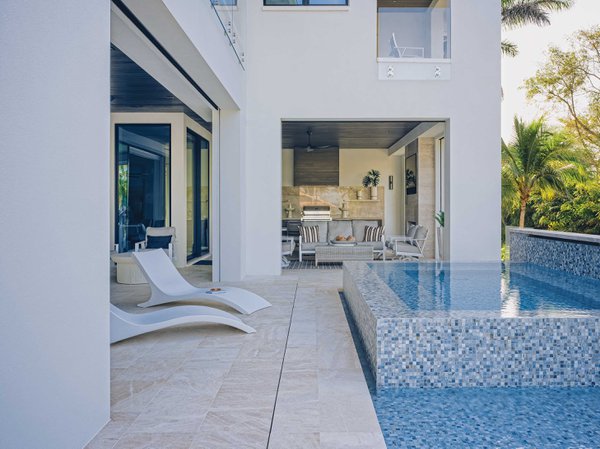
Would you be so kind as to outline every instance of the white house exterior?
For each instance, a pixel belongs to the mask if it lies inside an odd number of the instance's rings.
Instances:
[[[3,209],[0,220],[5,239],[0,265],[0,355],[0,447],[65,448],[84,446],[109,420],[109,343],[108,333],[109,277],[108,252],[115,241],[115,126],[122,124],[170,124],[169,224],[178,228],[176,265],[186,265],[186,128],[210,144],[210,178],[209,251],[215,280],[237,281],[249,276],[280,275],[282,194],[282,123],[295,121],[440,122],[435,135],[414,133],[399,141],[388,153],[404,155],[416,139],[444,136],[443,149],[427,175],[439,183],[430,212],[445,211],[443,256],[456,261],[489,261],[500,257],[500,0],[461,0],[425,2],[431,7],[430,48],[404,44],[400,52],[416,52],[409,58],[377,52],[386,42],[376,0],[352,0],[341,6],[265,6],[262,0],[238,0],[237,7],[215,6],[208,0],[101,0],[57,2],[4,0],[0,5],[0,71],[2,150],[0,185]],[[185,110],[111,108],[110,80],[111,44],[183,103]],[[437,6],[451,11],[442,43]],[[395,208],[394,232],[404,232],[404,206]],[[425,218],[434,227],[432,213]]]

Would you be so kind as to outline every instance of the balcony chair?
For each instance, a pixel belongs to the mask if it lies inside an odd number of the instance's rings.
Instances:
[[[417,259],[417,260],[423,257],[423,253],[428,235],[428,228],[417,225],[409,227],[407,235],[401,236],[390,236],[387,246],[393,250],[395,257],[406,260]]]
[[[390,57],[397,58],[424,58],[425,49],[422,47],[402,47],[398,46],[396,39],[395,33],[393,31],[390,41],[391,48]]]
[[[128,338],[162,329],[184,324],[197,323],[213,323],[222,324],[236,328],[248,333],[254,333],[255,329],[245,323],[234,315],[218,309],[202,306],[178,306],[139,314],[126,312],[111,303],[110,308],[110,340],[111,344]]]
[[[174,243],[176,236],[175,227],[148,227],[146,230],[146,235],[145,240],[135,243],[135,252],[147,249],[156,249],[163,248],[165,251],[172,260],[174,256]]]
[[[290,261],[287,257],[292,255],[294,251],[296,246],[294,237],[290,237],[282,236],[282,250],[281,265],[284,269],[290,265]]]
[[[229,306],[242,313],[250,314],[272,305],[263,298],[249,291],[240,288],[230,287],[223,287],[219,289],[199,288],[188,283],[177,270],[165,252],[159,249],[132,253],[142,272],[151,287],[151,297],[145,302],[138,304],[139,307],[146,307],[186,300],[197,300],[208,301]]]

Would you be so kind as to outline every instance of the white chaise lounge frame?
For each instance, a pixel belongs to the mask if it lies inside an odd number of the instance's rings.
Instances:
[[[256,330],[235,316],[222,310],[201,306],[178,306],[136,314],[126,312],[111,303],[110,308],[110,340],[111,344],[128,338],[162,329],[189,323],[217,323],[233,327],[248,333],[254,333]]]
[[[216,293],[205,287],[203,288],[196,287],[187,282],[176,269],[172,262],[162,249],[143,252],[134,252],[133,256],[140,267],[151,288],[151,297],[145,302],[138,304],[139,307],[146,307],[186,300],[199,300],[208,301],[229,306],[242,313],[250,314],[272,305],[262,297],[244,289],[226,286]]]

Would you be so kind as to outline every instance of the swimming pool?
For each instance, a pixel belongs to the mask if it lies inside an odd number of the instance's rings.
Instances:
[[[349,262],[344,264],[344,295],[364,346],[377,387],[522,387],[526,386],[577,387],[600,385],[600,281],[567,274],[529,264],[514,264],[507,269],[500,264],[373,263]]]
[[[600,310],[600,280],[583,277],[526,263],[513,263],[509,265],[490,263],[479,264],[465,263],[392,263],[380,264],[373,263],[368,265],[394,292],[403,303],[412,311],[496,311],[505,317],[556,314],[567,316],[584,315],[586,311]]]

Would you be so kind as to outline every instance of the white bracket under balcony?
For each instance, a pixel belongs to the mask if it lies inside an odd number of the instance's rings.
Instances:
[[[451,79],[451,59],[445,59],[407,58],[377,58],[378,66],[378,74],[379,80],[399,81],[418,80],[446,81]]]

